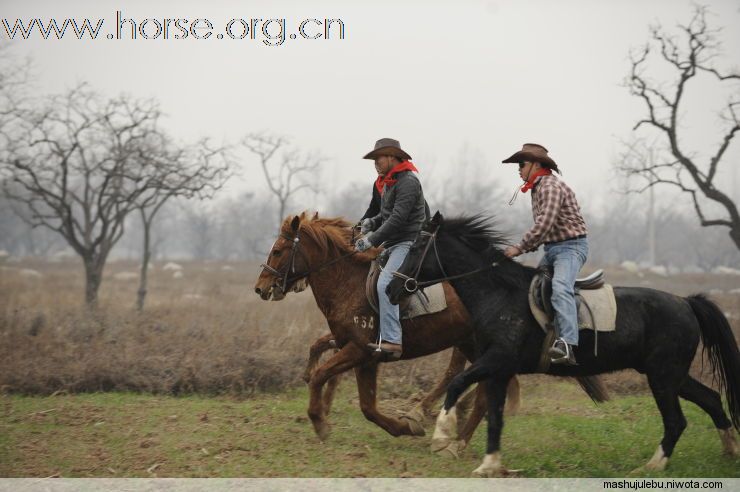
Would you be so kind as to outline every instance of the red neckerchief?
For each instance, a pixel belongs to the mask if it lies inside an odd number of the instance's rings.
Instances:
[[[382,197],[384,190],[384,186],[391,187],[398,181],[392,177],[399,172],[410,171],[418,172],[413,163],[407,160],[395,165],[385,176],[378,176],[375,183],[376,188]]]
[[[526,183],[521,189],[521,192],[525,193],[529,191],[535,185],[535,181],[538,177],[552,174],[552,172],[549,168],[545,168],[538,171],[532,176],[529,179]]]

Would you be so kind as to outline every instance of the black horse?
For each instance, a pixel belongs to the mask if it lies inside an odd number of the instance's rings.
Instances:
[[[709,414],[718,430],[726,453],[737,457],[738,447],[732,426],[740,430],[740,353],[727,319],[715,304],[698,294],[684,298],[661,291],[645,288],[618,287],[614,289],[618,310],[615,332],[601,332],[598,337],[598,356],[594,356],[594,331],[581,329],[576,350],[577,366],[551,366],[547,373],[559,376],[586,376],[630,368],[646,375],[664,423],[664,434],[660,446],[644,468],[650,470],[663,470],[681,434],[687,425],[678,400],[679,396],[696,404]],[[522,265],[505,257],[501,248],[506,244],[505,237],[495,230],[490,218],[479,216],[458,218],[445,221],[438,211],[417,237],[408,255],[387,290],[393,303],[417,288],[447,278],[451,282],[473,319],[477,346],[480,356],[468,369],[454,378],[450,384],[438,426],[449,426],[456,419],[454,405],[465,389],[475,382],[486,380],[488,412],[487,453],[481,466],[473,472],[480,476],[505,475],[506,469],[501,465],[500,444],[507,382],[514,374],[536,373],[545,335],[531,314],[528,303],[528,287],[537,270]],[[732,421],[726,417],[719,394],[690,376],[688,372],[700,338],[720,387],[725,393]]]

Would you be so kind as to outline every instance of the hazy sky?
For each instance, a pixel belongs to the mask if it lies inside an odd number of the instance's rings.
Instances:
[[[613,186],[610,164],[618,150],[618,138],[627,138],[635,121],[643,115],[643,105],[620,85],[629,69],[628,50],[647,41],[649,24],[658,21],[670,29],[692,17],[692,3],[681,0],[645,1],[628,0],[400,2],[215,1],[211,2],[75,1],[3,1],[2,16],[12,24],[16,18],[104,18],[103,33],[113,33],[117,9],[132,19],[208,18],[218,33],[231,18],[287,18],[287,32],[294,32],[302,19],[342,19],[346,39],[287,40],[281,46],[267,46],[260,40],[198,39],[76,40],[40,40],[15,41],[19,53],[32,55],[38,75],[37,88],[41,93],[61,91],[85,80],[107,95],[127,92],[135,96],[156,98],[168,116],[166,123],[174,135],[187,140],[207,136],[235,140],[249,131],[266,130],[291,136],[302,148],[319,150],[331,158],[322,172],[328,186],[375,178],[371,162],[360,159],[379,137],[395,137],[411,155],[423,175],[441,173],[465,144],[482,151],[488,171],[508,189],[517,185],[515,169],[499,163],[526,142],[545,144],[578,194],[595,205],[611,199]],[[715,114],[727,96],[697,82],[688,97],[684,122],[686,148],[701,157],[714,150],[719,140]],[[740,65],[740,1],[709,1],[712,25],[721,26],[726,56],[716,61],[721,68]],[[738,181],[728,169],[721,177],[721,187],[734,194]],[[737,167],[740,143],[727,155]],[[244,163],[256,172],[254,161]]]

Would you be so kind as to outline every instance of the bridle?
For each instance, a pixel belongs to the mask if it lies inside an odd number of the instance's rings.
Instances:
[[[312,273],[314,273],[336,262],[356,254],[356,250],[339,256],[323,263],[313,268],[310,268],[304,272],[296,274],[295,263],[296,257],[299,252],[308,266],[308,262],[304,253],[300,248],[300,227],[293,237],[286,233],[280,233],[281,237],[292,243],[289,261],[285,265],[284,269],[278,270],[264,263],[260,265],[262,269],[266,271],[278,279],[274,285],[281,289],[282,294],[286,294],[288,285],[307,277]]]
[[[298,236],[298,230],[293,238],[285,233],[281,233],[280,236],[281,237],[292,243],[289,262],[285,266],[284,271],[281,271],[274,268],[265,263],[261,264],[261,268],[277,278],[276,285],[284,295],[287,290],[288,282],[293,282],[305,277],[301,276],[288,277],[290,273],[295,274],[295,260],[299,251],[300,239]]]
[[[415,292],[419,289],[442,282],[467,277],[487,270],[500,264],[500,262],[494,262],[490,265],[485,266],[472,271],[457,275],[448,276],[443,267],[439,255],[436,243],[437,234],[441,226],[437,224],[433,232],[424,231],[420,231],[419,236],[429,238],[425,246],[416,269],[412,277],[396,271],[392,272],[393,276],[404,280],[404,289],[410,294]],[[430,248],[433,248],[437,263],[443,276],[442,278],[421,282],[417,280],[427,254]]]
[[[429,249],[433,247],[437,263],[443,276],[447,277],[446,273],[441,263],[436,244],[436,235],[441,225],[436,225],[433,232],[429,232],[423,230],[419,232],[419,236],[429,238],[426,243],[418,265],[412,277],[410,277],[397,271],[392,272],[393,276],[404,280],[404,288],[407,292],[411,293],[415,292],[419,289],[443,280],[419,282],[417,279],[421,270],[424,261],[429,251]]]

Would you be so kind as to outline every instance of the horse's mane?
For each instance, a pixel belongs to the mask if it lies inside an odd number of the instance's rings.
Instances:
[[[352,224],[343,217],[319,217],[317,213],[311,214],[304,211],[299,215],[300,221],[300,231],[318,247],[320,252],[328,256],[335,256],[352,253],[354,249],[352,242]],[[362,262],[369,262],[377,256],[378,249],[373,248],[364,253],[357,253],[352,257]],[[295,216],[289,216],[283,221],[282,232],[292,234],[291,224]]]
[[[498,229],[496,218],[482,214],[477,214],[470,216],[461,216],[445,219],[439,233],[439,240],[458,240],[482,256],[488,261],[495,261],[500,262],[499,266],[492,270],[492,275],[497,281],[512,287],[528,286],[537,269],[523,265],[511,260],[507,260],[502,251],[510,242],[507,234]]]
[[[442,230],[444,234],[450,235],[459,239],[477,252],[488,252],[492,249],[500,252],[502,248],[509,243],[508,236],[504,233],[498,230],[496,221],[494,217],[480,214],[469,216],[460,216],[449,218],[445,218]]]

